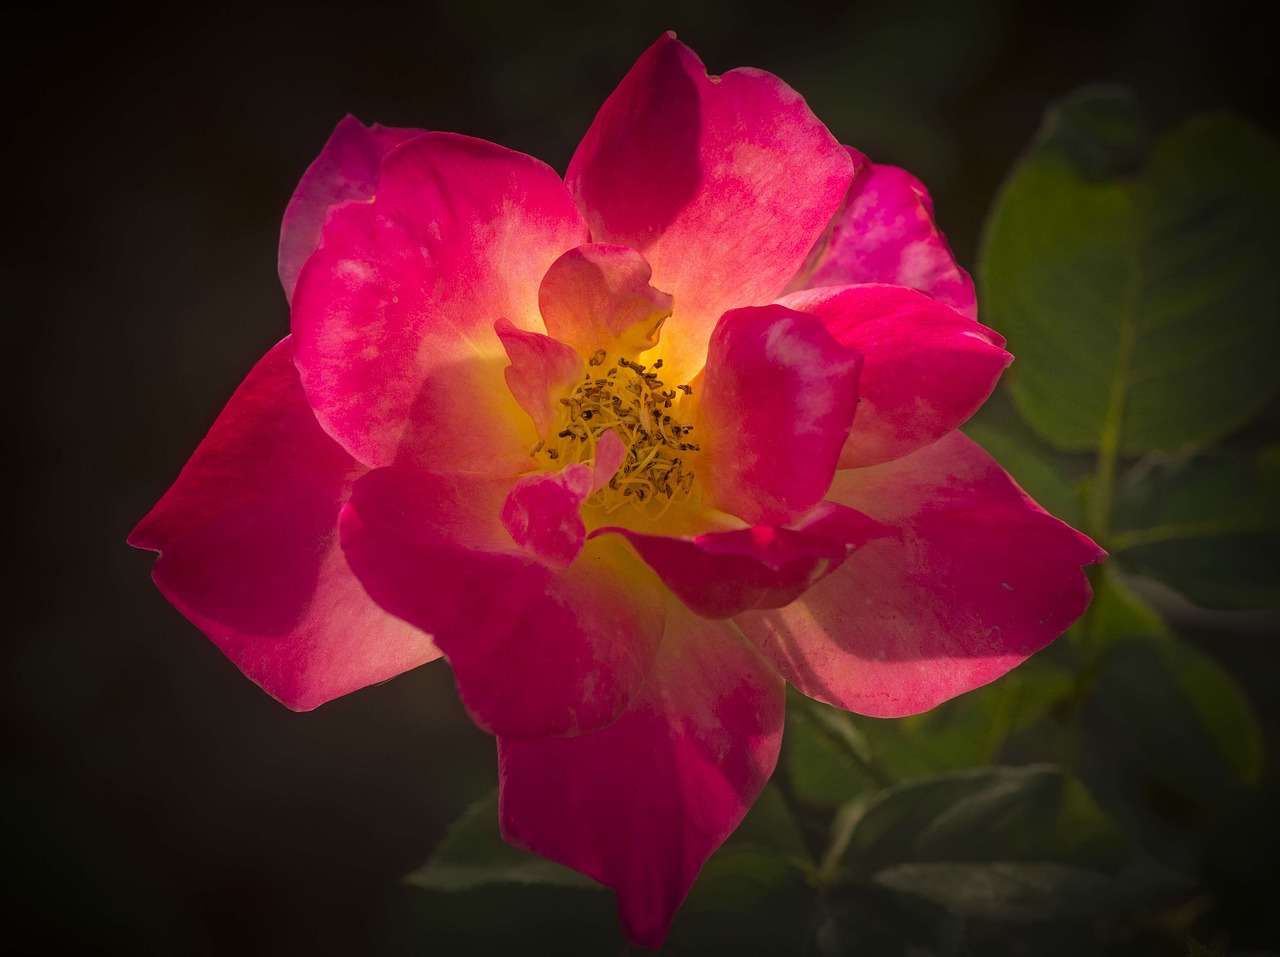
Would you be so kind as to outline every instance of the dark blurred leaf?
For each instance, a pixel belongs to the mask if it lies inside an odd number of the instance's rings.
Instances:
[[[1194,939],[1188,941],[1187,957],[1224,957],[1221,953]]]
[[[701,955],[719,953],[771,955],[801,953],[815,899],[814,891],[805,884],[801,872],[778,853],[742,845],[726,845],[707,862],[677,916],[661,953],[675,955]]]
[[[932,775],[942,770],[979,766],[991,763],[998,755],[1008,735],[1032,725],[1074,689],[1075,680],[1071,670],[1041,653],[994,683],[952,699],[925,713],[897,719],[879,719],[849,714],[818,702],[805,701],[803,708],[793,707],[788,716],[786,757],[789,779],[797,798],[814,806],[831,808],[870,794],[891,783]]]
[[[1095,690],[1099,703],[1128,733],[1139,755],[1158,779],[1177,792],[1215,805],[1228,799],[1243,786],[1258,780],[1263,760],[1261,734],[1251,705],[1234,680],[1209,657],[1174,635],[1138,635],[1111,642],[1102,654],[1095,679]]]
[[[853,875],[893,889],[929,898],[962,916],[1017,920],[1042,919],[1124,910],[1178,888],[1178,881],[1160,868],[1141,861],[1125,834],[1102,812],[1081,785],[1053,766],[1039,765],[1023,768],[990,767],[950,773],[897,786],[874,800],[854,829],[842,859]]]
[[[809,856],[795,822],[780,792],[772,783],[766,787],[741,824],[704,867],[676,918],[662,954],[701,955],[713,952],[768,955],[800,952],[816,895],[804,880]]]
[[[1048,112],[1045,124],[1038,137],[1040,149],[1052,150],[1065,156],[1083,179],[1094,181],[1133,175],[1141,171],[1151,145],[1132,92],[1121,86],[1093,85],[1078,90],[1054,104]]]
[[[1080,494],[1067,477],[1068,471],[1077,471],[1068,456],[1044,442],[1018,415],[1007,395],[1007,389],[1000,388],[964,427],[964,432],[980,444],[1018,483],[1032,498],[1050,513],[1076,527],[1084,524],[1084,511]]]
[[[512,847],[503,841],[498,824],[498,799],[496,793],[472,805],[453,826],[426,864],[405,879],[409,883],[426,890],[463,891],[491,884],[536,884],[596,890],[604,890],[602,886],[584,875],[531,853]]]
[[[845,886],[833,888],[822,903],[814,929],[814,938],[817,954],[823,957],[841,957],[867,954],[876,957],[949,957],[963,952],[964,929],[960,920],[940,905],[908,893],[902,893],[874,885]]]
[[[1156,864],[1136,865],[1115,874],[1105,874],[1083,867],[1046,862],[1003,861],[982,863],[932,863],[896,865],[876,873],[875,880],[883,886],[938,901],[955,914],[968,918],[1011,921],[1025,921],[1124,913],[1181,889],[1184,884],[1168,871]]]
[[[619,953],[621,948],[612,894],[599,894],[607,889],[576,872],[504,844],[497,825],[497,795],[474,804],[453,827],[427,864],[406,879],[416,892],[403,898],[392,937],[416,940],[441,953]],[[799,951],[815,896],[804,880],[808,851],[778,789],[767,786],[737,830],[708,861],[677,918],[664,954],[704,954],[718,942],[732,943],[735,954],[773,954]]]
[[[1280,332],[1272,280],[1280,252],[1280,152],[1270,138],[1242,119],[1220,114],[1195,118],[1156,143],[1139,175],[1127,176],[1144,139],[1129,108],[1113,93],[1085,89],[1052,108],[1040,136],[1007,181],[989,216],[980,261],[985,320],[1006,334],[1017,360],[1008,375],[1018,409],[1045,439],[1066,450],[1097,450],[1106,433],[1122,453],[1139,453],[1205,443],[1240,425],[1259,410],[1280,381]]]
[[[825,722],[811,712],[828,707],[814,702],[811,708],[789,708],[785,729],[783,758],[791,791],[799,801],[814,807],[834,808],[856,797],[879,790],[879,783],[863,763],[855,759],[830,720]],[[845,723],[850,734],[857,734],[850,716],[830,708],[834,720]]]
[[[1104,870],[1117,868],[1126,858],[1125,837],[1096,806],[1083,787],[1050,764],[1022,768],[988,767],[947,773],[897,786],[874,801],[857,825],[846,851],[846,862],[860,870],[878,870],[889,865],[908,862],[977,862],[1018,860],[1085,864]]]
[[[997,681],[946,702],[928,712],[891,721],[863,718],[858,721],[879,761],[901,780],[933,774],[941,770],[980,766],[994,761],[1010,732],[1027,728],[1072,691],[1075,681],[1070,671],[1039,654]]]
[[[461,892],[431,891],[405,884],[388,900],[377,953],[386,957],[435,954],[463,957],[497,957],[522,954],[553,954],[568,957],[610,957],[625,952],[613,895],[560,886],[541,885],[489,884]]]
[[[729,836],[719,853],[726,853],[730,851],[762,851],[774,854],[786,859],[807,860],[808,852],[796,823],[781,793],[775,785],[771,783],[766,786],[736,830]]]
[[[1104,567],[1093,583],[1094,595],[1085,617],[1072,631],[1073,638],[1078,632],[1088,629],[1091,639],[1101,646],[1124,636],[1139,634],[1165,635],[1170,631],[1159,613],[1126,587],[1110,565]]]
[[[1280,605],[1280,448],[1269,448],[1255,458],[1221,455],[1205,456],[1161,468],[1122,488],[1116,500],[1116,534],[1111,543],[1129,565],[1171,585],[1195,601],[1209,606],[1242,608]]]

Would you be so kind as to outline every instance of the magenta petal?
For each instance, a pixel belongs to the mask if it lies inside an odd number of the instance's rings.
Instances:
[[[560,471],[538,473],[518,480],[502,506],[501,521],[514,541],[547,564],[557,567],[568,567],[581,551],[585,537],[585,527],[580,515],[581,506],[592,490],[592,469],[583,464],[570,464]]]
[[[715,506],[753,524],[786,524],[821,500],[830,484],[840,452],[847,439],[857,405],[860,356],[835,341],[817,318],[776,305],[732,310],[723,316],[710,342],[694,433],[703,448],[698,466],[704,488]]]
[[[708,618],[727,618],[751,609],[776,608],[789,604],[814,583],[837,568],[855,547],[892,531],[856,511],[833,503],[822,503],[793,528],[764,525],[688,538],[645,534],[618,527],[604,527],[591,534],[615,533],[625,537],[683,603],[698,615]]]
[[[544,439],[550,436],[560,412],[559,398],[570,394],[583,378],[584,365],[578,354],[565,343],[540,333],[518,330],[507,319],[499,319],[493,326],[511,363],[505,370],[505,380],[514,398],[532,419],[538,435]]]
[[[646,676],[664,628],[661,583],[618,542],[591,541],[567,569],[551,567],[515,545],[499,518],[510,484],[469,473],[435,473],[399,466],[372,471],[358,482],[341,517],[342,546],[350,564],[374,600],[394,614],[429,630],[453,667],[461,699],[476,723],[496,733],[517,737],[574,734],[611,723],[621,713]]]
[[[367,127],[348,114],[336,127],[319,155],[307,169],[289,202],[284,215],[279,243],[278,272],[287,297],[290,301],[302,266],[319,245],[322,226],[329,207],[346,200],[367,199],[374,194],[381,162],[386,153],[402,142],[420,134],[422,130],[387,128],[377,124]]]
[[[152,574],[161,592],[255,683],[294,710],[307,710],[340,695],[391,677],[440,656],[428,636],[374,604],[348,567],[338,545],[337,514],[363,468],[322,432],[306,402],[292,360],[292,342],[285,338],[254,367],[166,494],[130,535],[130,545],[161,552]]]
[[[835,340],[863,356],[857,417],[840,458],[839,468],[865,467],[896,459],[938,439],[965,422],[985,401],[1012,358],[1002,347],[1004,338],[940,302],[905,287],[874,285],[809,289],[783,298],[782,305],[820,317]]]
[[[566,253],[552,265],[543,280],[539,292],[540,309],[550,335],[572,346],[588,357],[601,347],[616,357],[620,354],[632,356],[657,344],[661,324],[671,315],[672,297],[648,284],[653,271],[642,255],[626,247],[587,243]]]
[[[642,946],[657,947],[663,941],[673,916],[707,858],[735,828],[763,788],[776,763],[783,724],[784,683],[730,626],[696,618],[676,604],[669,612],[668,628],[647,685],[626,713],[608,728],[572,739],[530,740],[499,739],[500,819],[506,840],[568,865],[617,890],[620,917],[626,936]]]
[[[861,714],[890,718],[925,711],[946,699],[992,681],[1052,641],[1083,613],[1091,594],[1082,566],[1102,561],[1106,554],[1085,536],[1041,510],[977,444],[958,431],[904,458],[874,468],[838,471],[829,497],[898,529],[899,535],[872,541],[857,550],[838,569],[785,609],[741,614],[735,620],[793,685],[809,696]]]
[[[597,441],[594,457],[590,494],[602,489],[613,477],[626,459],[627,447],[614,430],[610,429],[603,433]]]
[[[492,324],[505,317],[518,329],[541,330],[536,294],[544,273],[561,254],[586,239],[584,227],[561,181],[550,168],[532,158],[485,142],[451,134],[426,133],[398,147],[384,158],[376,195],[371,202],[351,202],[331,209],[320,245],[300,275],[292,310],[298,366],[309,399],[323,427],[357,459],[371,466],[399,463],[513,474],[526,467],[534,431],[505,384],[506,354]]]
[[[676,381],[686,381],[698,371],[716,321],[729,307],[770,303],[784,288],[838,210],[852,177],[852,161],[795,91],[772,74],[743,68],[712,79],[691,50],[667,33],[644,54],[601,108],[569,165],[565,180],[588,221],[593,241],[626,245],[644,254],[653,268],[653,285],[674,295],[671,343],[664,351]]]
[[[850,151],[861,163],[849,189],[844,205],[791,288],[800,289],[824,286],[869,283],[884,283],[914,288],[948,305],[972,320],[978,313],[973,283],[967,272],[957,264],[945,238],[934,222],[931,199],[923,186],[914,176],[896,167],[871,164],[854,151]]]

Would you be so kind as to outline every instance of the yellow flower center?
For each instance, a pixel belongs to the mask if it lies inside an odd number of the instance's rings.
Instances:
[[[560,399],[562,410],[557,437],[537,445],[532,454],[552,468],[594,460],[598,438],[611,428],[628,448],[625,460],[610,482],[587,499],[587,504],[601,506],[609,514],[628,504],[652,519],[666,512],[672,504],[689,500],[695,477],[690,465],[700,447],[689,439],[694,427],[681,421],[680,414],[693,389],[687,384],[669,386],[660,379],[661,359],[648,366],[621,356],[601,375],[609,356],[601,349],[588,360],[589,370],[570,396]]]

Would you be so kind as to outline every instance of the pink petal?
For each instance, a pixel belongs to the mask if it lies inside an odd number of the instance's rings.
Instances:
[[[864,467],[896,459],[940,438],[966,421],[985,401],[1012,357],[1002,349],[1003,338],[945,305],[918,292],[898,286],[866,285],[805,290],[783,298],[780,304],[820,317],[835,340],[863,356],[857,417],[840,458],[839,468]]]
[[[501,521],[515,542],[545,563],[561,569],[570,566],[583,547],[586,531],[580,513],[581,506],[592,490],[592,469],[582,464],[572,464],[557,472],[542,472],[519,479],[503,503]]]
[[[557,568],[568,568],[583,549],[586,531],[580,510],[587,498],[609,482],[626,457],[626,446],[613,430],[608,430],[598,439],[593,464],[569,464],[559,471],[536,473],[517,480],[502,506],[501,521],[514,542],[544,563]]]
[[[663,941],[673,915],[711,852],[733,831],[764,786],[777,761],[783,721],[784,683],[729,626],[700,619],[673,603],[664,638],[647,685],[632,707],[611,727],[572,739],[499,740],[500,816],[505,840],[578,870],[617,890],[620,915],[625,935],[642,946],[657,947]]]
[[[793,528],[762,525],[732,531],[714,532],[690,538],[645,534],[618,527],[603,527],[591,534],[615,533],[625,537],[685,605],[705,618],[727,618],[751,609],[776,608],[789,604],[814,583],[837,568],[855,547],[892,531],[856,511],[831,503],[822,503]]]
[[[467,473],[435,473],[399,465],[370,472],[357,483],[341,518],[342,545],[349,562],[374,600],[399,617],[429,629],[454,669],[461,699],[475,721],[493,732],[516,737],[573,734],[609,724],[620,714],[646,677],[663,629],[662,589],[657,579],[618,542],[591,541],[567,569],[550,567],[514,543],[499,519],[510,483]]]
[[[657,344],[660,326],[671,315],[672,297],[648,284],[653,271],[642,255],[626,247],[587,243],[566,253],[554,263],[542,281],[539,293],[540,309],[550,335],[572,346],[587,357],[602,348],[615,357],[621,354],[630,357]]]
[[[319,155],[307,169],[289,202],[283,220],[279,245],[278,272],[287,297],[291,301],[299,272],[319,244],[322,228],[328,208],[347,199],[365,200],[372,196],[378,181],[379,168],[384,155],[400,143],[420,134],[422,130],[387,128],[377,124],[367,127],[348,114],[336,127]]]
[[[364,469],[322,432],[306,402],[292,360],[292,342],[286,338],[259,362],[233,396],[172,487],[130,535],[130,545],[161,552],[152,574],[161,592],[250,678],[275,698],[295,710],[309,710],[337,696],[385,680],[440,656],[428,636],[373,603],[346,564],[338,544],[337,513]]]
[[[898,529],[898,536],[878,539],[856,550],[839,569],[786,608],[740,615],[735,620],[791,683],[807,695],[848,710],[879,717],[894,717],[926,711],[944,700],[994,680],[1056,638],[1085,611],[1091,592],[1081,566],[1102,561],[1106,554],[1087,538],[1041,510],[977,444],[955,432],[907,457],[872,468],[839,471],[829,497]]]
[[[600,490],[611,480],[626,459],[627,453],[626,445],[613,430],[609,429],[604,432],[597,441],[595,451],[590,494]]]
[[[626,245],[644,254],[653,268],[653,285],[674,295],[674,311],[664,352],[674,381],[687,381],[699,370],[714,324],[729,307],[769,303],[784,289],[841,205],[852,176],[852,161],[796,93],[773,75],[745,68],[712,79],[691,50],[667,33],[645,53],[602,107],[569,165],[566,181],[588,221],[593,241]]]
[[[550,168],[531,158],[485,142],[451,134],[427,133],[389,153],[383,162],[377,193],[371,202],[353,202],[331,209],[321,245],[301,272],[292,311],[299,371],[310,402],[324,428],[357,459],[373,467],[401,461],[435,468],[514,473],[525,468],[534,435],[528,419],[505,385],[506,353],[492,326],[498,318],[508,318],[517,329],[541,330],[536,291],[546,270],[563,252],[585,240],[585,229],[562,183]]]
[[[817,318],[776,305],[733,310],[725,314],[711,339],[693,434],[703,449],[696,467],[709,498],[716,506],[752,524],[786,524],[821,500],[828,488],[857,407],[860,357],[835,341]]]
[[[966,271],[957,264],[945,238],[935,225],[931,200],[923,185],[914,176],[896,167],[871,164],[856,151],[849,150],[859,166],[841,210],[790,289],[866,283],[885,283],[913,288],[945,303],[972,320],[977,315],[977,306],[973,283]]]
[[[493,326],[511,363],[504,372],[506,383],[512,395],[531,418],[540,438],[546,439],[554,432],[561,408],[559,399],[570,394],[584,376],[584,364],[578,354],[566,344],[546,335],[516,329],[507,319],[499,319]]]

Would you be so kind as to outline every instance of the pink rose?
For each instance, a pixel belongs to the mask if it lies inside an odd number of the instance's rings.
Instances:
[[[153,575],[162,592],[264,690],[298,711],[446,655],[469,713],[498,739],[505,837],[614,887],[627,936],[656,947],[704,861],[737,825],[775,768],[784,718],[784,683],[838,707],[878,716],[911,715],[996,678],[1057,637],[1087,607],[1090,591],[1080,567],[1105,557],[1091,541],[1041,510],[958,426],[986,399],[1009,359],[1000,336],[977,323],[972,285],[934,224],[928,195],[912,177],[841,147],[796,93],[771,74],[743,68],[712,79],[696,56],[669,34],[647,51],[602,108],[562,178],[533,158],[466,136],[340,123],[288,205],[281,236],[280,275],[292,303],[292,333],[258,363],[131,543],[160,552]]]

